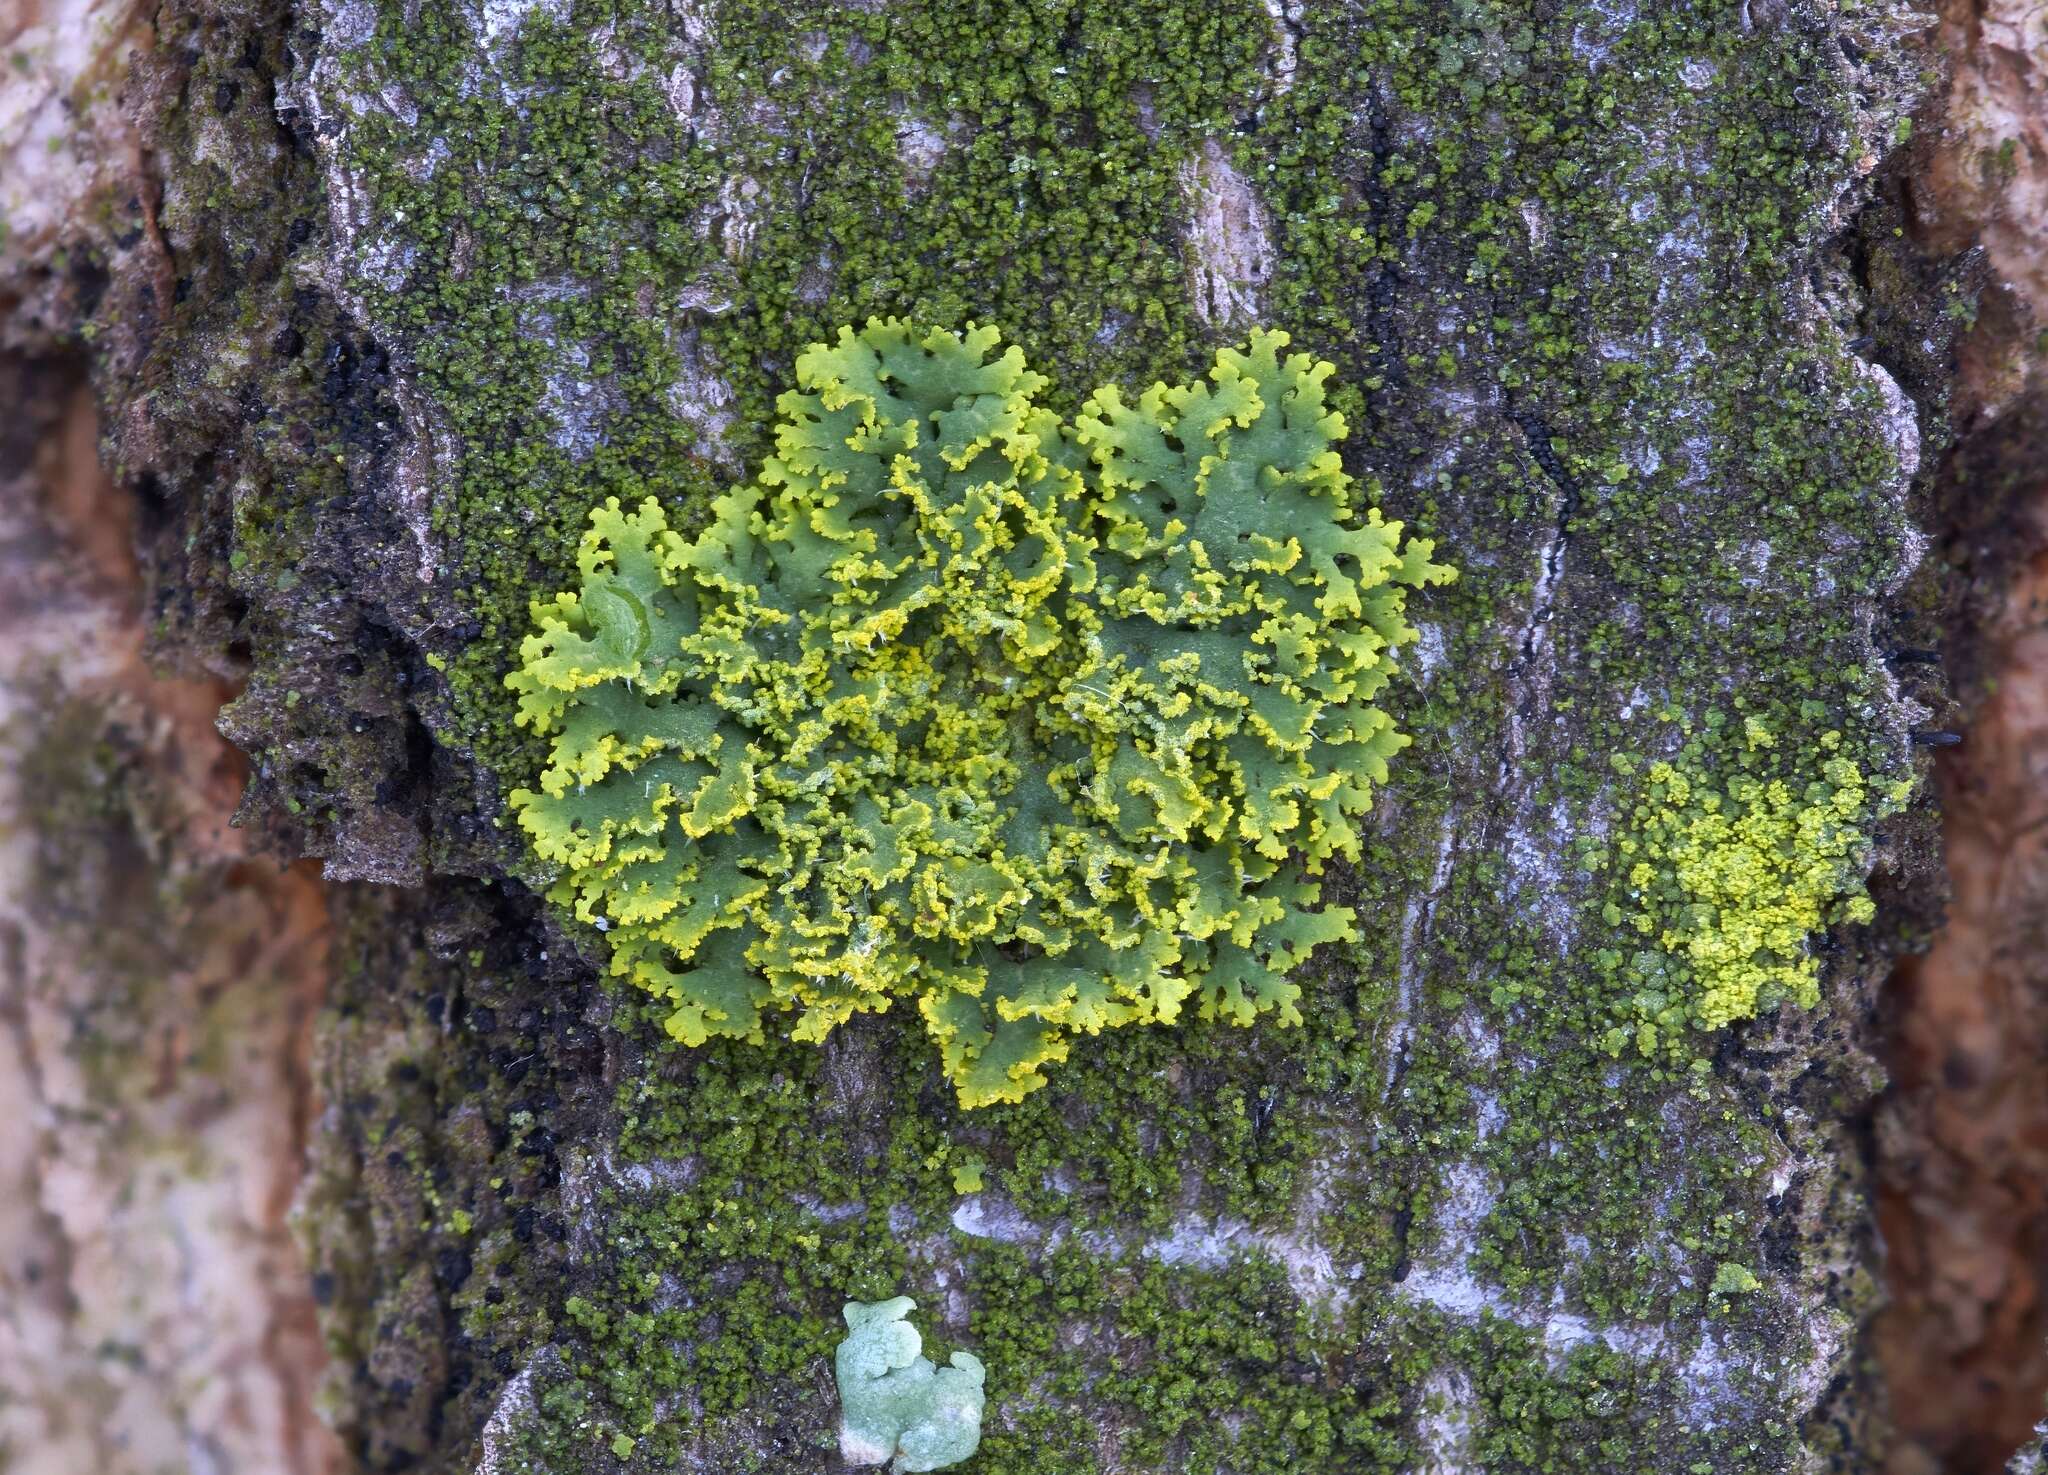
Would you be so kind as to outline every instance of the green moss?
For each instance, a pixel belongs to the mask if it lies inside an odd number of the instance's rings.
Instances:
[[[1714,1295],[1721,1296],[1751,1293],[1761,1288],[1762,1283],[1755,1273],[1745,1266],[1730,1262],[1723,1262],[1717,1267],[1711,1290]]]

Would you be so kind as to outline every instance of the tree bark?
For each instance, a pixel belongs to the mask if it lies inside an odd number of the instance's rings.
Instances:
[[[114,475],[135,494],[153,643],[235,684],[219,725],[249,762],[241,826],[281,859],[317,858],[333,929],[299,1226],[329,1351],[329,1409],[348,1459],[371,1471],[837,1469],[830,1359],[841,1301],[911,1294],[929,1339],[987,1363],[989,1414],[973,1471],[1879,1471],[1889,1435],[1861,1350],[1878,1268],[1860,1125],[1882,1080],[1873,1058],[1875,986],[1927,925],[1938,891],[1920,747],[1944,740],[1934,575],[1916,570],[1971,264],[1916,255],[1887,164],[1919,86],[1905,13],[1774,0],[1675,6],[1432,4],[797,6],[416,0],[173,0],[147,16],[102,159],[134,158],[62,268],[45,252],[19,318],[88,326]],[[795,350],[871,313],[1002,324],[1070,408],[1097,385],[1183,377],[1257,323],[1285,328],[1345,385],[1346,466],[1462,574],[1410,603],[1422,635],[1387,702],[1413,739],[1378,798],[1367,855],[1333,880],[1362,934],[1305,969],[1302,1026],[1106,1032],[1022,1106],[960,1111],[910,1010],[852,1021],[823,1046],[670,1043],[644,1001],[604,981],[602,943],[564,921],[505,807],[540,759],[502,691],[533,599],[569,586],[576,530],[602,496],[659,497],[682,526],[756,464]],[[1796,793],[1841,754],[1897,808],[1862,812],[1878,914],[1816,935],[1818,998],[1648,1042],[1628,863],[1658,760],[1725,785],[1750,719]]]

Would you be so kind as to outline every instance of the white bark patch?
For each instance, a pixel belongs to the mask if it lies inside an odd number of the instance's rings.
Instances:
[[[1333,1143],[1329,1158],[1320,1160],[1321,1181],[1312,1185],[1289,1228],[1278,1232],[1259,1229],[1234,1216],[1216,1216],[1190,1211],[1175,1217],[1168,1232],[1140,1240],[1113,1230],[1088,1230],[1077,1237],[1090,1252],[1103,1257],[1136,1253],[1165,1264],[1219,1270],[1250,1256],[1267,1256],[1284,1270],[1292,1290],[1303,1303],[1341,1311],[1350,1299],[1351,1285],[1362,1272],[1356,1264],[1337,1265],[1328,1248],[1315,1239],[1317,1220],[1335,1190],[1333,1180],[1350,1162]],[[1000,1194],[987,1192],[963,1197],[950,1218],[954,1228],[965,1235],[1011,1244],[1050,1248],[1065,1242],[1071,1230],[1065,1220],[1044,1224],[1029,1217]]]
[[[895,133],[896,153],[907,185],[915,191],[929,184],[938,165],[951,146],[951,129],[941,130],[920,117],[905,117],[898,125]]]
[[[1447,652],[1447,642],[1443,629],[1439,626],[1417,619],[1414,624],[1418,632],[1415,649],[1416,678],[1424,682],[1443,666]]]
[[[478,15],[478,29],[487,50],[495,56],[503,42],[517,36],[530,16],[543,11],[558,19],[567,15],[566,7],[553,0],[484,0]]]
[[[416,249],[376,216],[366,177],[350,165],[354,121],[375,110],[392,111],[391,96],[352,89],[348,61],[354,47],[366,46],[375,32],[375,11],[363,0],[336,0],[318,10],[325,40],[308,72],[279,84],[279,104],[297,106],[310,124],[327,186],[328,217],[335,244],[326,259],[300,268],[309,278],[318,279],[358,322],[371,322],[358,281],[367,279],[393,290],[401,285],[415,262]],[[404,446],[381,490],[412,538],[417,579],[430,583],[438,566],[437,542],[430,527],[434,488],[448,483],[456,445],[443,417],[416,388],[409,373],[394,374],[392,394],[405,427]]]
[[[506,1384],[480,1435],[481,1456],[477,1468],[477,1475],[500,1475],[509,1468],[507,1462],[508,1450],[516,1446],[515,1431],[534,1411],[533,1384],[535,1371],[529,1366],[524,1368]]]
[[[1241,326],[1259,320],[1263,304],[1263,292],[1275,262],[1268,217],[1254,190],[1230,162],[1221,144],[1211,137],[1181,169],[1181,184],[1189,204],[1187,251],[1193,306],[1204,321],[1216,326]]]
[[[841,1456],[845,1463],[855,1466],[875,1466],[887,1462],[894,1452],[892,1447],[867,1438],[842,1423],[839,1434]]]
[[[735,396],[729,384],[707,366],[700,337],[695,329],[685,329],[674,337],[680,370],[670,386],[666,397],[673,414],[693,425],[700,437],[699,450],[738,469],[741,463],[730,447],[728,433],[736,417],[731,407]]]
[[[582,343],[563,342],[558,347],[559,367],[547,377],[541,400],[541,408],[554,422],[549,438],[553,444],[578,462],[588,460],[597,450],[605,425],[622,409],[620,397],[604,375],[593,371],[591,350]],[[552,323],[545,323],[543,330],[552,333]]]
[[[694,127],[697,110],[697,97],[695,76],[689,68],[679,63],[673,66],[661,84],[664,97],[678,120]]]
[[[1883,417],[1878,429],[1895,456],[1897,466],[1895,482],[1901,491],[1916,473],[1920,465],[1921,446],[1916,411],[1893,376],[1878,364],[1858,359],[1857,366],[1862,375],[1875,387],[1884,403]]]
[[[1460,1369],[1435,1370],[1423,1383],[1421,1404],[1416,1423],[1420,1475],[1463,1475],[1472,1468],[1470,1451],[1474,1428],[1475,1395],[1469,1377]]]
[[[724,257],[737,263],[748,255],[759,226],[757,201],[761,187],[750,177],[734,176],[722,183],[712,214],[712,226]]]
[[[1298,39],[1303,19],[1303,0],[1263,0],[1264,7],[1272,23],[1274,47],[1273,63],[1269,72],[1276,93],[1284,93],[1292,89],[1298,64]]]
[[[955,1209],[951,1219],[955,1228],[967,1235],[1015,1244],[1036,1243],[1045,1237],[1047,1230],[1033,1221],[1007,1200],[995,1195],[983,1193],[964,1197]]]
[[[1421,971],[1417,951],[1418,940],[1427,935],[1426,929],[1432,919],[1436,901],[1449,882],[1457,832],[1454,816],[1446,816],[1439,832],[1437,854],[1428,888],[1408,897],[1401,928],[1393,1011],[1388,1031],[1386,1052],[1389,1062],[1397,1060],[1406,1049],[1411,1032]],[[1399,1073],[1390,1071],[1389,1088],[1393,1086]]]

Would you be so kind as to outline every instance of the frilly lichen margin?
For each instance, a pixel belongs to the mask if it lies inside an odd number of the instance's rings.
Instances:
[[[720,498],[707,529],[685,543],[656,504],[597,507],[578,554],[582,588],[541,603],[512,675],[521,722],[551,741],[539,787],[511,797],[539,858],[563,869],[550,895],[611,936],[612,972],[673,1003],[667,1031],[690,1046],[716,1035],[760,1041],[764,1011],[797,1013],[792,1038],[820,1042],[850,1017],[914,998],[965,1107],[1021,1099],[1079,1033],[1177,1019],[1190,1001],[1202,1018],[1300,1020],[1291,974],[1317,945],[1351,937],[1351,909],[1321,902],[1325,863],[1361,858],[1359,822],[1405,738],[1374,702],[1414,629],[1404,618],[1406,591],[1455,576],[1357,495],[1334,450],[1346,427],[1323,399],[1331,365],[1284,353],[1286,333],[1255,331],[1246,352],[1220,350],[1206,383],[1151,387],[1133,404],[1103,387],[1068,425],[1034,398],[1047,384],[987,326],[956,334],[878,318],[800,356],[770,457],[755,480]]]

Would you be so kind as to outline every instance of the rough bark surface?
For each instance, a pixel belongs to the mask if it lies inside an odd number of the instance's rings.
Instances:
[[[1949,350],[1975,279],[1910,244],[1884,162],[1915,95],[1910,13],[1798,3],[1490,5],[787,6],[191,0],[158,8],[119,93],[150,181],[20,282],[28,316],[91,330],[114,472],[139,498],[154,637],[239,683],[221,726],[248,757],[247,833],[324,865],[334,929],[302,1232],[325,1311],[333,1415],[350,1458],[371,1470],[815,1470],[833,1463],[830,1351],[842,1299],[915,1295],[929,1340],[988,1363],[990,1426],[973,1471],[1877,1471],[1887,1426],[1859,1351],[1878,1269],[1857,1122],[1875,1094],[1873,990],[1930,906],[1931,822],[1923,799],[1874,826],[1880,918],[1826,937],[1819,1002],[1644,1047],[1624,841],[1642,832],[1645,766],[1666,757],[1714,783],[1753,718],[1795,787],[1832,751],[1904,794],[1943,693],[1922,663],[1938,602],[1912,527],[1948,429]],[[603,495],[658,496],[685,522],[760,456],[771,401],[803,342],[880,311],[1002,322],[1066,396],[1184,373],[1252,321],[1286,327],[1349,385],[1347,464],[1464,573],[1428,601],[1394,708],[1410,733],[1364,861],[1337,880],[1365,935],[1309,967],[1300,1030],[1188,1027],[1093,1043],[1025,1105],[961,1114],[910,1017],[858,1020],[826,1046],[674,1046],[645,1003],[602,984],[603,940],[548,909],[502,799],[538,762],[501,690],[532,597],[561,587],[584,512]]]
[[[1952,903],[1926,954],[1905,960],[1889,991],[1886,1028],[1893,1083],[1876,1117],[1878,1203],[1892,1300],[1873,1337],[1899,1433],[1891,1464],[1897,1472],[1996,1470],[2039,1419],[2048,1388],[2047,1205],[2039,1189],[2048,1115],[2040,1046],[2048,989],[2039,929],[2048,858],[2040,853],[2043,717],[2048,661],[2040,636],[2048,547],[2042,447],[2048,444],[2048,386],[2042,379],[2042,325],[2048,322],[2048,237],[2039,229],[2048,182],[2048,52],[2038,8],[1962,3],[1940,7],[1940,44],[1951,68],[1914,144],[1908,212],[1914,236],[1931,252],[1982,242],[1985,287],[1958,356],[1953,414],[1959,438],[1939,481],[1940,560],[1954,570],[1945,652],[1959,704],[1962,743],[1936,760]],[[2038,1468],[2038,1450],[2014,1467]]]

